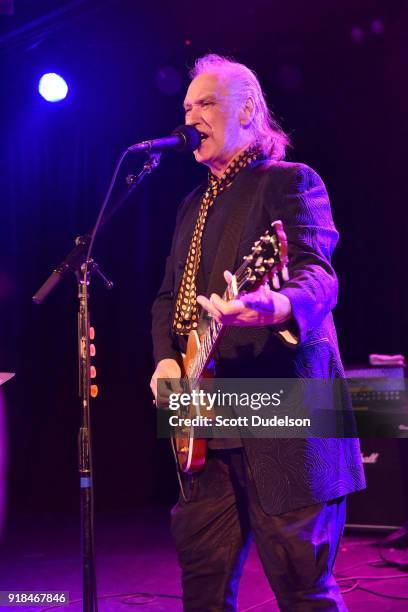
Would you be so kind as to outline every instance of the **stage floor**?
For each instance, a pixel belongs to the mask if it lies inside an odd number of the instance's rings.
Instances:
[[[135,609],[155,612],[181,611],[179,571],[169,531],[169,519],[167,510],[154,508],[139,511],[132,516],[97,517],[95,531],[96,541],[99,612],[129,611],[129,604],[133,604]],[[30,516],[13,520],[0,548],[0,591],[12,590],[25,591],[69,591],[71,603],[64,610],[80,611],[81,583],[81,561],[79,551],[79,522],[77,517],[57,516]],[[341,583],[346,603],[351,612],[383,612],[390,611],[401,612],[408,610],[408,599],[408,573],[392,567],[376,567],[369,564],[379,560],[378,549],[372,545],[384,535],[345,533],[336,567],[336,578],[352,578]],[[254,546],[247,561],[239,592],[239,611],[273,612],[278,609],[264,575]],[[25,606],[23,610],[36,612],[52,608]],[[360,579],[358,586],[350,591],[357,581],[351,577],[369,577],[379,580]],[[368,589],[384,596],[380,596],[361,589]],[[130,597],[136,593],[148,595]],[[0,606],[1,611],[11,609]],[[398,577],[386,580],[386,576]]]

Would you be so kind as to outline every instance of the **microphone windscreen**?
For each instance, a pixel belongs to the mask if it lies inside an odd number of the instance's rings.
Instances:
[[[183,140],[182,144],[176,149],[179,151],[191,152],[198,148],[201,141],[201,137],[199,131],[193,126],[183,124],[177,127],[172,133],[172,135],[178,135],[182,136]]]

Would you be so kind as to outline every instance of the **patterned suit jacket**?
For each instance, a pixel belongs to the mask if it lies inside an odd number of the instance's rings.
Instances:
[[[265,160],[240,172],[230,187],[217,198],[215,205],[233,204],[239,197],[247,197],[244,215],[248,216],[238,246],[237,265],[248,252],[253,242],[276,219],[282,220],[288,239],[290,280],[285,283],[281,291],[290,299],[293,315],[293,327],[300,341],[295,348],[286,347],[270,327],[246,328],[229,327],[224,336],[216,357],[217,375],[221,377],[288,378],[342,378],[344,374],[338,348],[336,333],[331,312],[336,303],[338,282],[330,260],[338,239],[338,234],[333,223],[327,191],[320,177],[310,168],[302,164]],[[365,484],[358,439],[336,438],[290,439],[242,439],[251,471],[264,511],[269,514],[277,514],[336,498],[363,488]],[[180,283],[201,196],[206,187],[202,184],[184,200],[179,209],[170,255],[167,259],[164,279],[152,309],[153,322],[152,331],[155,363],[164,358],[178,358],[180,348],[184,349],[183,343],[171,330],[175,297]],[[221,277],[216,283],[221,294],[225,284]],[[351,409],[345,393],[344,409]]]

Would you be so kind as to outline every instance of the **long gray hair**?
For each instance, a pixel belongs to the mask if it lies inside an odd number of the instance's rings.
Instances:
[[[290,143],[289,137],[283,130],[267,105],[265,97],[255,72],[244,65],[222,56],[215,54],[208,54],[197,59],[189,74],[192,79],[205,72],[228,78],[232,96],[244,104],[248,98],[252,98],[254,105],[254,118],[249,128],[253,134],[253,143],[258,145],[265,155],[275,160],[284,160],[286,148]]]

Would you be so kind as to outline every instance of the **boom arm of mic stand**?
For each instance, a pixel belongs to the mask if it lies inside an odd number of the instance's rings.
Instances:
[[[38,305],[42,304],[48,296],[65,276],[69,272],[76,272],[81,269],[82,264],[86,262],[86,257],[91,240],[91,234],[86,234],[75,239],[76,246],[53,272],[38,290],[32,298],[33,302]],[[131,174],[127,176],[126,181],[128,185],[128,189],[102,221],[99,227],[103,227],[112,217],[123,204],[136,187],[138,186],[145,176],[149,174],[158,167],[161,157],[161,153],[150,153],[144,164],[143,168],[138,175]],[[107,282],[103,279],[108,288],[111,288]],[[98,268],[98,274],[102,275]]]
[[[46,298],[66,275],[69,272],[75,272],[80,269],[86,258],[86,254],[90,243],[90,235],[78,236],[75,241],[76,245],[63,261],[52,273],[35,294],[32,299],[38,305],[43,303]]]
[[[131,174],[127,175],[126,180],[128,187],[128,189],[122,197],[118,199],[114,207],[105,216],[100,227],[105,226],[121,207],[135,189],[147,175],[153,172],[153,170],[157,168],[161,159],[161,153],[150,153],[143,166],[143,168],[138,175]]]

